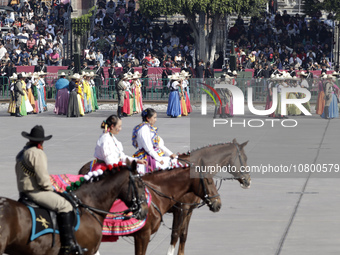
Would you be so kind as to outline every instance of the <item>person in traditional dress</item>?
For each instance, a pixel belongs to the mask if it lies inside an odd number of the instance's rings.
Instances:
[[[340,89],[334,84],[334,78],[335,77],[330,74],[325,77],[325,79],[326,79],[324,87],[325,95],[325,105],[323,114],[321,116],[322,118],[329,119],[337,118],[339,117],[338,100],[336,96],[337,92],[338,91],[335,91]],[[335,85],[337,88],[336,90]]]
[[[275,87],[277,79],[275,78],[277,78],[275,74],[272,74],[268,82],[267,98],[266,101],[265,110],[268,110],[272,108],[273,100],[273,88]],[[273,113],[268,116],[270,117],[275,117],[275,112],[273,112]]]
[[[128,75],[126,74],[121,73],[119,77],[119,80],[116,87],[118,98],[118,102],[117,115],[120,119],[122,117],[124,104],[125,94],[126,85],[125,81],[128,79]]]
[[[69,82],[66,78],[66,76],[65,72],[60,73],[60,77],[57,81],[55,85],[56,91],[56,97],[55,106],[54,110],[55,114],[60,115],[67,115],[68,108],[69,94]]]
[[[275,117],[278,118],[282,119],[283,118],[289,118],[286,116],[281,114],[281,93],[283,88],[288,87],[288,85],[286,82],[286,80],[291,78],[290,74],[286,73],[280,77],[278,78],[278,82],[276,86],[278,95],[277,98],[278,102],[277,103],[277,107],[275,111]]]
[[[138,125],[133,129],[132,136],[132,144],[137,150],[133,156],[134,158],[143,159],[147,161],[147,167],[143,169],[143,167],[138,166],[138,171],[141,173],[146,173],[152,171],[156,169],[166,169],[173,166],[177,164],[177,155],[173,153],[164,145],[164,141],[158,134],[157,127],[154,126],[157,120],[157,113],[153,108],[148,108],[142,111],[142,123]]]
[[[118,135],[122,128],[122,120],[116,115],[110,115],[106,120],[101,123],[101,127],[104,131],[97,141],[95,149],[94,156],[96,158],[96,162],[93,166],[92,171],[98,170],[104,164],[107,168],[111,170],[114,164],[118,164],[120,161],[124,163],[135,161],[138,164],[146,165],[146,160],[142,159],[137,159],[129,156],[124,153],[122,143],[118,141],[118,139],[114,136]]]
[[[80,75],[77,73],[76,73],[71,76],[70,75],[71,80],[69,84],[69,99],[68,106],[67,117],[79,117],[80,114],[79,109],[77,94],[77,82],[79,78],[80,80]]]
[[[24,83],[25,75],[24,73],[20,73],[18,76],[18,79],[15,84],[14,89],[15,98],[16,104],[16,117],[22,117],[21,112],[20,114],[20,110],[22,103],[22,97],[25,95],[23,91],[23,85]]]
[[[187,72],[184,70],[182,70],[180,74],[183,78],[183,82],[182,84],[184,95],[185,102],[187,110],[187,112],[189,115],[192,111],[191,102],[190,102],[189,85],[189,80],[188,80],[190,76],[189,72]]]
[[[16,107],[15,92],[14,90],[16,82],[18,77],[17,77],[16,73],[13,73],[13,76],[9,77],[10,83],[10,101],[8,109],[8,114],[9,112],[11,116],[15,116],[16,114]]]
[[[168,100],[167,115],[173,118],[181,117],[181,104],[180,100],[179,89],[182,83],[183,78],[181,77],[180,77],[179,73],[175,73],[175,74],[168,77],[170,80],[168,86],[170,90],[169,98]]]
[[[123,116],[126,117],[132,115],[130,104],[130,98],[133,98],[133,95],[130,89],[131,85],[130,84],[129,79],[131,79],[130,75],[127,73],[125,74],[127,78],[123,80],[123,81],[125,88],[124,93],[125,91],[124,98],[124,104],[122,110]]]
[[[91,90],[89,82],[89,78],[88,73],[84,72],[83,73],[82,77],[83,75],[82,85],[83,89],[84,105],[84,112],[87,113],[93,112],[92,111],[92,105]]]
[[[133,99],[133,107],[134,113],[141,113],[142,109],[142,98],[141,87],[142,85],[140,81],[141,75],[138,71],[134,71],[136,72],[132,75],[132,85],[134,98]]]
[[[321,75],[318,85],[318,91],[317,102],[315,107],[316,113],[317,114],[321,116],[323,114],[325,105],[325,98],[324,83],[326,80],[327,75],[325,73]]]
[[[308,73],[307,75],[303,70],[300,74],[301,82],[300,84],[301,88],[309,89],[309,84],[307,80]],[[311,112],[310,102],[309,101],[303,104],[303,106],[309,111],[307,112]],[[306,96],[305,94],[299,93],[299,97],[301,98],[305,98]]]
[[[96,93],[96,89],[94,79],[95,76],[96,78],[96,74],[92,71],[88,74],[89,78],[89,82],[91,89],[92,108],[92,111],[95,111],[99,109],[97,101]]]
[[[39,112],[47,111],[47,105],[45,99],[46,98],[45,91],[45,81],[44,76],[45,78],[46,73],[42,72],[38,72],[39,78],[38,83],[39,95],[39,102],[38,100],[39,106]]]
[[[39,205],[54,211],[57,213],[57,219],[59,227],[61,246],[59,254],[82,254],[87,250],[83,249],[78,245],[75,237],[73,224],[74,222],[74,216],[73,207],[69,201],[53,191],[53,189],[47,169],[47,157],[43,149],[43,142],[52,138],[52,135],[46,136],[43,127],[37,125],[32,128],[30,133],[24,131],[21,133],[23,137],[28,139],[29,141],[16,157],[16,162],[15,169],[17,180],[18,191]]]
[[[84,95],[82,82],[84,78],[83,76],[79,76],[79,78],[76,83],[76,87],[77,95],[78,104],[79,112],[80,116],[84,116],[85,115],[84,106]]]
[[[301,115],[302,112],[301,111],[295,104],[289,104],[288,103],[287,108],[288,115],[297,116],[297,115]],[[296,88],[300,86],[298,83],[298,77],[294,76],[295,77],[291,77],[290,84],[291,87]],[[296,100],[299,96],[297,92],[290,92],[289,94],[288,92],[287,98],[290,99]]]
[[[35,104],[35,108],[34,113],[38,114],[39,113],[43,112],[43,108],[42,103],[40,96],[39,82],[40,78],[39,74],[36,72],[34,72],[31,79],[31,87],[34,98]]]
[[[26,82],[26,88],[28,100],[31,105],[33,109],[33,113],[37,113],[37,110],[36,103],[34,95],[34,91],[32,87],[32,85],[34,73],[29,73]]]

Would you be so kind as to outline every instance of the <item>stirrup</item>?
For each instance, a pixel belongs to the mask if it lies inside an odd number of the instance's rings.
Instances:
[[[66,246],[62,246],[59,251],[59,255],[83,255],[85,251],[86,253],[88,250],[87,248],[83,248],[78,244],[73,244],[75,245]]]

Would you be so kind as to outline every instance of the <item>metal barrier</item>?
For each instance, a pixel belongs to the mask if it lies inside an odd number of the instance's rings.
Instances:
[[[268,93],[268,87],[269,83],[274,82],[274,86],[276,86],[276,82],[269,79],[239,78],[228,80],[228,84],[236,86],[241,89],[245,97],[246,102],[249,96],[248,93],[248,88],[252,87],[252,98],[255,103],[265,103]],[[141,79],[142,87],[142,94],[143,100],[154,100],[167,102],[170,90],[167,87],[168,79],[151,79],[146,78]],[[217,82],[219,82],[218,79],[199,79],[193,78],[189,80],[189,87],[190,99],[193,103],[201,101],[201,95],[207,91],[209,91],[214,97],[215,101],[217,97],[210,88],[214,88]],[[102,85],[96,86],[97,96],[98,100],[117,100],[116,84],[119,79],[112,78],[108,78],[101,82],[97,82],[97,84],[103,83]],[[45,80],[46,82],[46,98],[53,99],[56,97],[56,90],[54,85],[58,78],[55,74],[54,76],[46,76]],[[311,93],[311,103],[316,103],[318,94],[320,79],[317,78],[309,81],[309,90]],[[9,82],[7,77],[0,77],[0,99],[9,99],[10,97],[8,82]],[[300,79],[295,81],[285,81],[288,85],[294,82],[300,84],[301,80]],[[335,83],[340,89],[340,78]],[[208,96],[207,98],[208,102],[213,102],[212,98]]]
[[[8,77],[4,76],[0,76],[0,99],[5,99],[10,98],[9,83]]]

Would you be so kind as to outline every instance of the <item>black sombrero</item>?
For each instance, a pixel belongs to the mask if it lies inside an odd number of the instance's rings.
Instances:
[[[52,135],[46,136],[45,138],[44,130],[42,126],[38,125],[37,125],[32,128],[30,133],[28,133],[24,131],[21,133],[23,137],[24,137],[30,140],[31,141],[35,141],[39,142],[40,141],[44,141],[48,140],[52,138]]]

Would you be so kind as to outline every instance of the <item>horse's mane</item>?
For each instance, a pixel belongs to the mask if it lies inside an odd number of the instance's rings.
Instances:
[[[188,155],[193,152],[195,152],[202,149],[206,149],[207,148],[221,145],[232,144],[231,142],[225,142],[223,143],[211,144],[201,147],[195,149],[187,152],[188,153],[183,155]]]
[[[84,177],[79,178],[80,186],[76,186],[75,183],[77,182],[72,182],[70,186],[67,187],[71,187],[69,189],[74,191],[79,189],[80,188],[85,184],[87,184],[95,182],[104,181],[108,176],[112,175],[118,171],[120,171],[126,168],[127,169],[131,170],[131,167],[129,166],[121,166],[117,168],[113,168],[112,170],[107,169],[103,171],[103,174],[96,176],[92,175],[88,180],[84,180]],[[88,173],[84,175],[85,177]],[[82,178],[82,182],[81,180]]]
[[[187,167],[183,167],[185,168],[179,167],[177,168],[171,168],[165,169],[161,169],[151,172],[144,174],[143,177],[157,176],[157,177],[163,174],[167,174],[168,177],[170,177],[176,174],[176,171],[174,170],[178,170],[178,171],[182,169],[189,168]]]

